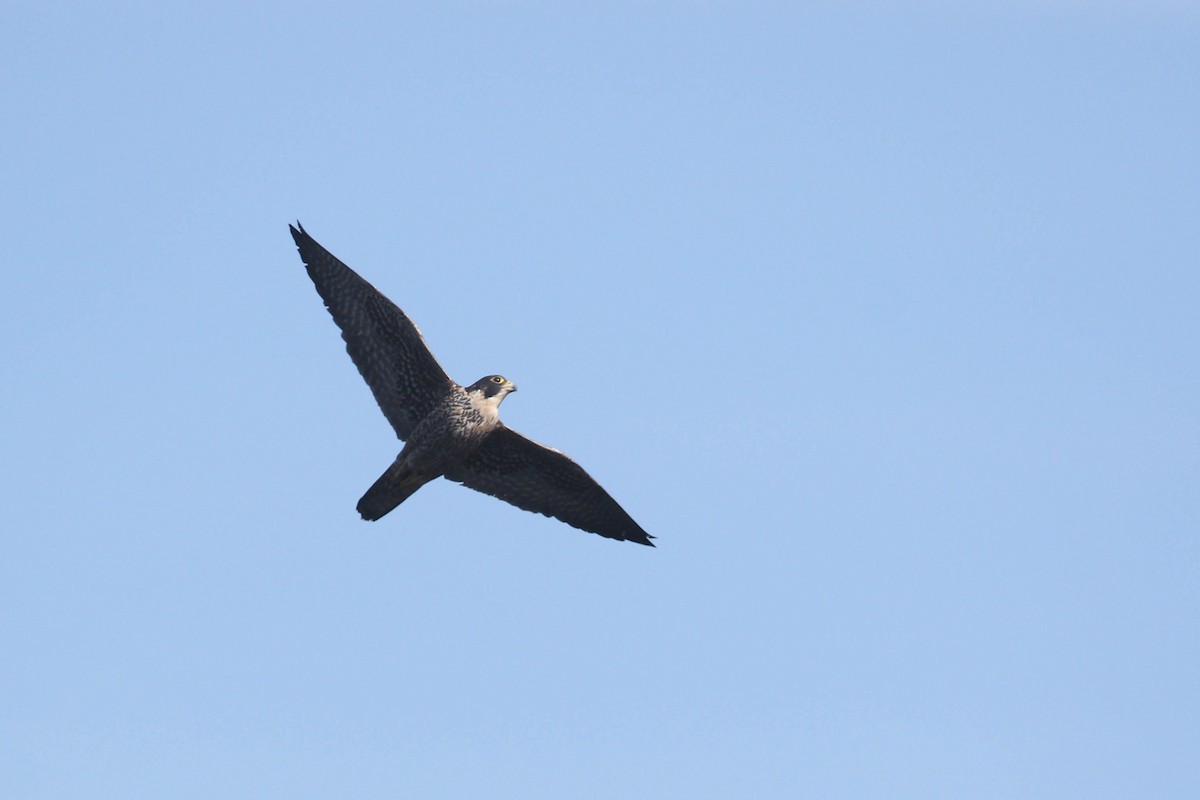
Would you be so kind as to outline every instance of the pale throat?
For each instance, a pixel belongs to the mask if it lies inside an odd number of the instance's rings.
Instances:
[[[490,397],[485,397],[481,391],[474,391],[467,394],[473,407],[489,421],[499,422],[498,407],[508,392],[502,392]]]

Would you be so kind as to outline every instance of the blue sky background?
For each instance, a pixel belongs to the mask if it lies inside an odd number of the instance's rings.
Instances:
[[[0,614],[0,795],[7,797],[756,797],[1200,797],[1200,336],[1200,15],[1183,4],[856,5],[478,4],[6,4],[0,9],[4,274]],[[442,364],[461,382],[500,371],[522,387],[502,408],[510,426],[571,453],[659,540],[655,550],[594,537],[442,481],[431,485],[378,524],[360,522],[353,504],[399,450],[303,270],[285,226],[296,218],[416,319]]]

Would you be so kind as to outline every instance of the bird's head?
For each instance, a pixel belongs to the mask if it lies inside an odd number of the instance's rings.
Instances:
[[[478,392],[486,399],[494,398],[497,405],[507,394],[517,391],[517,386],[501,375],[490,375],[480,379],[466,389],[469,393]]]

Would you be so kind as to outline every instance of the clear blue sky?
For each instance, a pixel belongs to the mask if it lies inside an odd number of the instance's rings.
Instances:
[[[4,522],[0,568],[0,796],[7,798],[420,797],[573,798],[1200,797],[1200,13],[1181,4],[991,4],[890,3],[796,11],[783,4],[366,4],[6,4],[0,12],[0,223],[5,245],[0,450]],[[510,426],[572,454],[658,539],[654,550],[592,536],[442,481],[429,486],[378,524],[359,521],[353,504],[399,450],[304,272],[285,226],[295,219],[410,313],[449,372],[462,382],[500,371],[522,387],[502,408]]]

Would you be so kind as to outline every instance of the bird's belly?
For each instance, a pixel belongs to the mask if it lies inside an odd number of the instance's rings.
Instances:
[[[469,407],[452,406],[446,409],[433,412],[416,427],[401,453],[401,457],[409,468],[416,472],[433,475],[443,474],[451,467],[466,458],[498,424],[498,420],[487,418]]]

